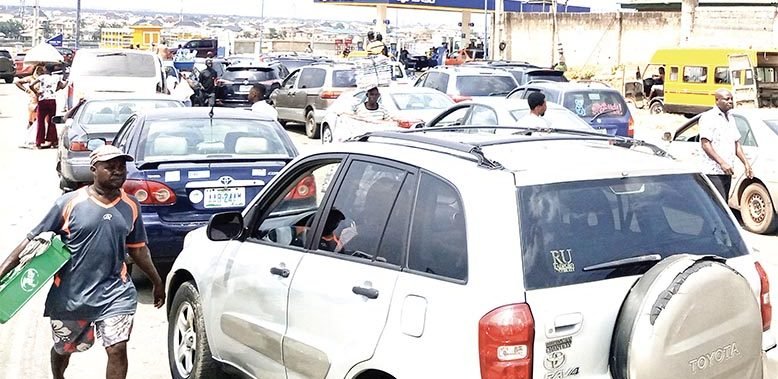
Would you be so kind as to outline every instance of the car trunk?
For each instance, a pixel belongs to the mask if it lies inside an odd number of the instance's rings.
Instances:
[[[168,222],[206,222],[213,213],[243,209],[286,164],[285,160],[258,160],[250,162],[173,163],[163,163],[154,168],[141,169],[145,180],[163,183],[172,189],[177,199],[175,205],[155,207],[161,220]]]

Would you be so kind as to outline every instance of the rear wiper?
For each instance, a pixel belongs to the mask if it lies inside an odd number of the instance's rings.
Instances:
[[[634,257],[615,260],[609,261],[602,263],[588,266],[583,268],[583,272],[590,271],[609,269],[641,264],[653,262],[658,262],[662,260],[662,256],[658,254],[648,254]]]
[[[497,91],[499,92],[495,92],[489,93],[488,97],[489,96],[504,96],[510,93],[512,91]]]
[[[603,111],[602,111],[594,115],[590,121],[590,123],[592,123],[601,116],[606,114],[611,113],[618,111],[617,109],[608,109]]]
[[[126,56],[126,53],[120,52],[114,52],[112,53],[98,54],[97,57],[102,57],[119,56]]]

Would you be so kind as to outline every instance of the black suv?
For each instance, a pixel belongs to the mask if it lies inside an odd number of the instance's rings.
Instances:
[[[216,98],[221,106],[251,108],[248,98],[249,92],[254,85],[259,84],[264,85],[266,89],[265,93],[267,97],[273,91],[279,88],[283,79],[288,72],[286,68],[279,63],[246,62],[228,66],[223,74],[217,81]]]
[[[12,83],[16,74],[16,69],[14,61],[9,51],[5,50],[0,50],[0,77],[7,83]]]

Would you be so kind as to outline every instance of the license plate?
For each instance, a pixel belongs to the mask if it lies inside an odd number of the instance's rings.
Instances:
[[[240,86],[239,87],[238,92],[249,92],[251,90],[252,86],[250,85],[242,85]]]
[[[235,207],[243,207],[245,204],[245,187],[237,187],[235,188],[225,188],[205,189],[204,194],[204,208],[210,208]]]

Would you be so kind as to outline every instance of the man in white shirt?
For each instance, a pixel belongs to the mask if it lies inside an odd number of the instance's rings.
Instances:
[[[520,127],[531,128],[548,128],[550,125],[543,117],[547,109],[546,99],[544,94],[540,92],[533,92],[528,96],[527,101],[530,109],[529,113],[518,120],[516,125]]]
[[[267,116],[277,120],[278,116],[278,113],[276,109],[265,101],[266,93],[265,88],[262,84],[257,84],[252,87],[247,98],[252,105],[251,110],[254,112],[260,113]]]
[[[355,109],[355,117],[368,121],[379,121],[392,119],[385,108],[383,108],[379,102],[380,97],[380,93],[377,87],[374,87],[366,92],[366,101],[358,105]]]
[[[701,156],[703,173],[707,175],[726,202],[727,201],[734,169],[735,157],[739,158],[745,167],[745,174],[752,179],[752,169],[742,149],[740,142],[741,135],[738,130],[734,119],[730,112],[733,107],[733,100],[731,92],[726,89],[718,89],[715,94],[716,106],[701,115],[699,121],[701,147],[704,152]]]

